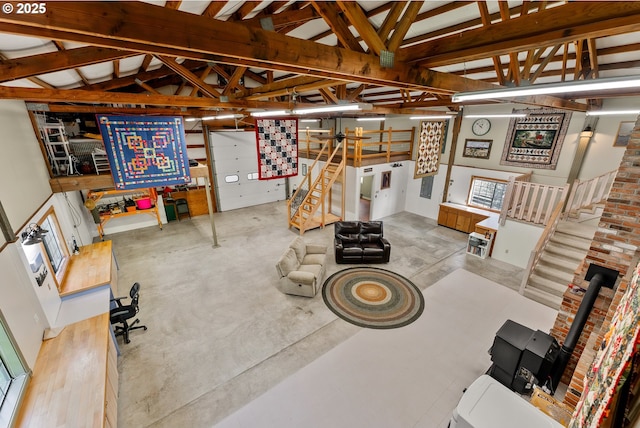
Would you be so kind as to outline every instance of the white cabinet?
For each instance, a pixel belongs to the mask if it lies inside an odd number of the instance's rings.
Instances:
[[[489,253],[491,246],[491,239],[487,238],[483,235],[475,232],[469,234],[467,249],[467,254],[479,257],[483,259],[487,257]]]

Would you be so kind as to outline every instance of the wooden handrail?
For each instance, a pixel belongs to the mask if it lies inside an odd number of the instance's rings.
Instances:
[[[550,239],[553,235],[562,216],[562,210],[565,202],[561,199],[556,205],[546,226],[536,245],[532,251],[519,289],[520,294],[524,294],[524,290],[534,269],[537,265]]]
[[[607,198],[618,170],[614,170],[588,180],[583,181],[576,179],[571,187],[571,191],[566,201],[563,217],[564,219],[570,214],[584,208],[586,208],[602,202]]]

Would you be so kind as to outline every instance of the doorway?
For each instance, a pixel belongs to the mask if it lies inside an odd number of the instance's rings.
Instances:
[[[374,175],[368,176],[362,176],[360,179],[360,190],[359,207],[359,211],[358,220],[363,221],[369,221],[372,205],[372,195],[373,181]]]

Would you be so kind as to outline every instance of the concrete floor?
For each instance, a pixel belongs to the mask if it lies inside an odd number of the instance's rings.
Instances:
[[[140,320],[150,329],[131,332],[131,344],[119,343],[122,354],[119,360],[119,428],[159,427],[211,427],[285,379],[362,330],[337,318],[324,304],[320,293],[313,298],[284,295],[276,289],[277,276],[274,264],[298,231],[286,229],[286,203],[280,202],[214,214],[219,246],[214,248],[209,216],[201,216],[165,225],[163,230],[153,227],[110,235],[119,267],[119,295],[126,295],[133,282],[141,283]],[[383,267],[403,275],[423,290],[458,269],[464,269],[516,291],[523,273],[521,269],[493,259],[482,260],[465,254],[467,234],[437,226],[436,221],[404,212],[383,219],[385,235],[392,244],[391,262]],[[331,252],[333,241],[333,227],[305,232],[304,239],[309,242],[319,242],[330,246],[326,277],[348,266],[336,264]]]

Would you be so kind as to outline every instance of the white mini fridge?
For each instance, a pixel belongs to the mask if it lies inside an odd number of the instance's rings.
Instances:
[[[468,387],[453,413],[449,426],[451,428],[564,428],[561,424],[550,417],[502,384],[488,375],[482,375]]]

